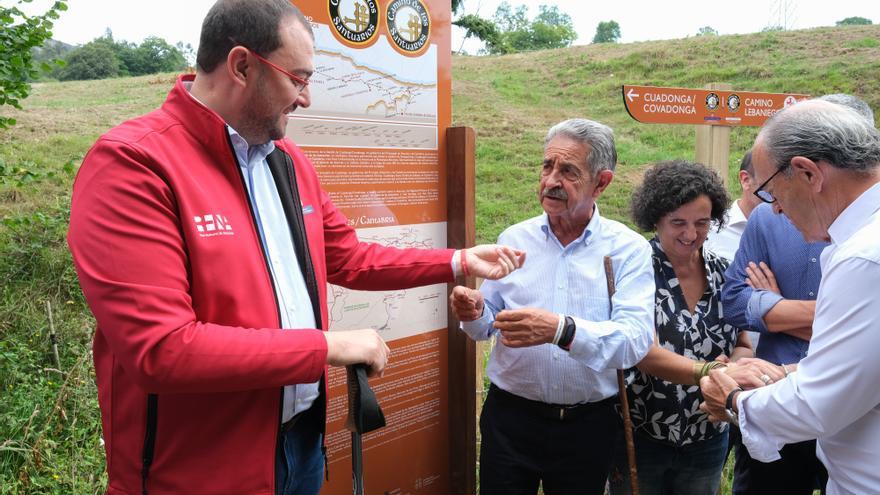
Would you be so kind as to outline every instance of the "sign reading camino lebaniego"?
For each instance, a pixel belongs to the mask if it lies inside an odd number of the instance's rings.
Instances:
[[[771,93],[681,88],[623,85],[623,97],[626,108],[632,118],[643,123],[738,126],[761,126],[772,115],[782,109],[801,100],[808,98],[808,95],[788,93]]]

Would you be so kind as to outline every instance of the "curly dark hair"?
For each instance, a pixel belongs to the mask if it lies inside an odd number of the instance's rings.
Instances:
[[[631,215],[637,227],[644,232],[654,231],[660,219],[671,212],[703,195],[709,198],[712,206],[711,217],[720,230],[726,222],[725,213],[730,201],[729,195],[717,173],[701,164],[682,160],[671,160],[657,163],[645,172],[643,183],[633,191],[630,207]]]

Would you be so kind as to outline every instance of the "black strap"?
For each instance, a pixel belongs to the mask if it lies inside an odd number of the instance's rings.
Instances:
[[[368,382],[366,365],[359,364],[346,367],[347,374],[349,414],[346,423],[346,427],[353,432],[362,433],[367,433],[386,426],[386,420],[377,399]]]
[[[290,156],[278,147],[266,157],[279,195],[284,213],[290,228],[298,263],[304,278],[311,301],[317,329],[322,329],[322,321],[320,307],[320,301],[314,268],[308,245],[302,210],[303,206],[301,202],[295,177],[295,171]]]
[[[146,419],[146,425],[144,443],[142,455],[142,494],[147,495],[148,493],[146,486],[150,469],[153,459],[156,439],[157,421],[158,395],[154,394],[148,394],[147,398]]]
[[[268,155],[266,159],[273,177],[286,219],[289,225],[298,263],[306,284],[312,306],[315,322],[317,329],[322,329],[322,321],[317,281],[308,243],[301,202],[293,162],[290,156],[278,147]],[[312,407],[321,410],[320,424],[321,432],[325,434],[326,422],[326,398],[324,382],[325,378],[322,376],[319,386],[319,395]]]

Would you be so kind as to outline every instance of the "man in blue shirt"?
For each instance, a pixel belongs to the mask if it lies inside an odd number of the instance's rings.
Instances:
[[[544,214],[509,227],[499,238],[505,244],[529,252],[529,262],[502,282],[486,281],[478,291],[456,286],[449,301],[464,330],[474,341],[499,336],[486,371],[492,383],[481,414],[480,490],[483,495],[536,494],[540,482],[546,494],[602,494],[620,426],[615,408],[617,389],[615,369],[632,367],[645,356],[653,341],[655,288],[651,248],[645,239],[622,224],[601,216],[594,202],[611,182],[616,159],[612,130],[606,126],[586,119],[572,119],[553,126],[545,139],[539,194]],[[612,258],[617,292],[610,301],[602,261],[606,255]]]

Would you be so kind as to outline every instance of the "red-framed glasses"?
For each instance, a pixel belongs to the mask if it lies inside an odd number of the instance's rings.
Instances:
[[[289,77],[291,79],[298,91],[302,91],[309,85],[309,80],[300,77],[284,69],[261,56],[251,49],[243,45],[239,45],[247,49],[249,53],[265,64]]]

